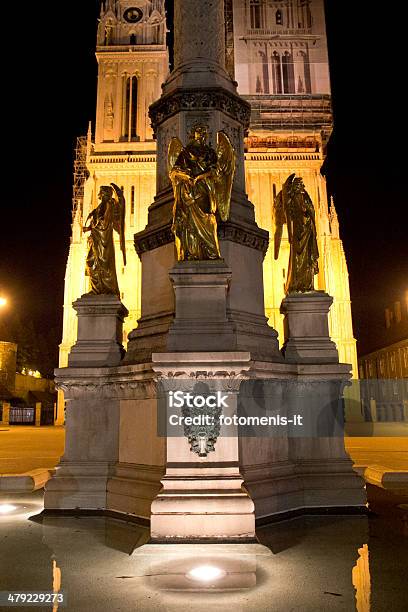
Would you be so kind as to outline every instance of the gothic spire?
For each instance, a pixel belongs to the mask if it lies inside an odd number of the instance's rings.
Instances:
[[[330,222],[332,237],[337,238],[339,238],[339,222],[337,212],[335,207],[334,200],[333,196],[331,196],[330,201],[330,209],[329,213],[330,217]]]

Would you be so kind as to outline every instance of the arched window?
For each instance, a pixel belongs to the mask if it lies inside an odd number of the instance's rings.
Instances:
[[[272,67],[273,85],[275,94],[282,94],[282,75],[280,58],[279,54],[275,51],[272,55]]]
[[[270,90],[269,82],[269,78],[268,59],[266,53],[261,51],[262,52],[259,52],[260,61],[262,62],[262,71],[263,93],[268,94],[269,94]]]
[[[137,124],[138,80],[136,76],[126,76],[123,77],[124,98],[122,120],[122,138],[129,141],[137,139]]]
[[[262,26],[262,13],[261,0],[250,0],[250,15],[251,29],[260,29]]]
[[[311,28],[312,26],[312,16],[310,6],[310,0],[301,0],[301,5],[300,5],[303,24],[302,23],[302,27],[307,28]]]
[[[130,37],[130,45],[136,45],[136,36],[135,34],[131,34]]]
[[[283,25],[283,15],[281,10],[277,10],[275,15],[276,21],[276,25]]]
[[[286,50],[282,58],[282,67],[283,85],[283,89],[284,93],[295,93],[294,67],[292,55]]]
[[[303,68],[304,80],[304,91],[309,94],[311,93],[311,79],[310,64],[309,59],[307,53],[303,52],[300,52],[302,57]]]

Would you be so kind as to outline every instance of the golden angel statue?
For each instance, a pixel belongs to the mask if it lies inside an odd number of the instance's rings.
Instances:
[[[221,258],[217,234],[217,213],[223,222],[229,219],[232,187],[236,165],[236,155],[228,136],[220,130],[217,135],[217,147],[216,151],[207,144],[208,134],[208,127],[202,124],[195,124],[191,130],[188,144],[184,147],[178,138],[173,138],[169,146],[168,169],[174,192],[174,202],[172,230],[175,236],[178,261],[193,260],[212,260]]]
[[[113,229],[120,235],[120,246],[123,256],[124,265],[126,265],[125,226],[125,200],[123,192],[117,185],[111,182],[111,186],[101,186],[99,194],[100,203],[88,216],[83,232],[90,232],[88,239],[88,253],[86,263],[87,274],[90,278],[91,286],[90,294],[107,294],[120,296],[116,272]]]
[[[314,276],[319,272],[318,263],[319,253],[318,249],[314,205],[306,190],[302,179],[292,173],[285,182],[281,191],[275,198],[274,206],[275,228],[274,244],[275,248],[274,257],[278,259],[282,235],[283,226],[286,222],[288,230],[288,237],[290,245],[290,253],[287,280],[285,286],[285,294],[296,292],[306,292],[314,290]]]

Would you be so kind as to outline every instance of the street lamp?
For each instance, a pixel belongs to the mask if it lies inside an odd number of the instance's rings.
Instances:
[[[6,306],[7,304],[7,299],[3,297],[0,297],[0,308]]]

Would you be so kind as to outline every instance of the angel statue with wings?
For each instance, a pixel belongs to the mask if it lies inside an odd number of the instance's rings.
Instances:
[[[173,138],[169,146],[168,169],[174,192],[174,202],[172,230],[175,236],[178,261],[195,260],[212,260],[221,258],[217,234],[217,213],[222,221],[229,219],[232,186],[236,167],[236,155],[228,136],[220,130],[217,135],[217,147],[216,151],[207,144],[208,134],[208,126],[196,123],[190,131],[188,144],[184,147],[178,138]]]
[[[283,228],[283,224],[287,224],[290,249],[288,272],[285,288],[286,295],[295,292],[308,292],[314,290],[314,277],[319,271],[318,265],[319,253],[318,249],[314,205],[306,190],[302,179],[292,173],[285,182],[281,191],[275,198],[274,206],[275,228],[274,244],[275,248],[274,257],[278,260]]]
[[[90,278],[91,288],[90,294],[106,294],[120,296],[116,272],[113,229],[120,235],[120,247],[123,255],[124,265],[126,265],[125,230],[125,200],[123,192],[117,185],[111,182],[111,186],[101,186],[99,194],[100,203],[88,216],[83,232],[90,232],[88,239],[88,253],[86,263],[87,274]]]

